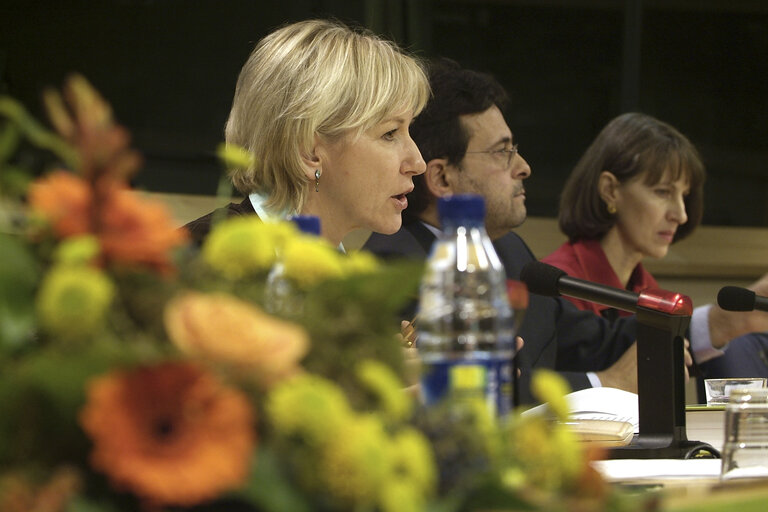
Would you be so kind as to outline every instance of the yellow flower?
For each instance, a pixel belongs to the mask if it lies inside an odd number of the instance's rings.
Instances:
[[[114,294],[114,285],[100,270],[85,266],[67,266],[61,265],[53,268],[44,278],[37,299],[37,308],[43,329],[69,339],[92,334],[101,325]]]
[[[411,397],[403,391],[403,384],[389,367],[377,361],[371,360],[364,360],[356,366],[356,375],[366,388],[376,396],[386,418],[393,421],[402,421],[410,415],[412,407]]]
[[[344,509],[352,509],[362,506],[370,506],[378,500],[382,485],[392,473],[391,443],[381,423],[373,416],[357,416],[346,421],[324,447],[322,461],[321,477],[326,489],[333,498]]]
[[[385,481],[380,492],[379,505],[382,512],[420,512],[426,510],[426,499],[414,483],[402,478],[397,478]]]
[[[242,216],[224,220],[216,225],[204,243],[202,253],[204,260],[213,268],[229,279],[235,280],[250,275],[268,271],[276,260],[276,253],[286,239],[296,232],[296,228],[290,223],[282,222],[278,223],[264,222],[255,216]]]
[[[392,443],[392,452],[394,468],[397,474],[413,484],[418,491],[423,494],[431,494],[435,486],[437,472],[431,445],[421,432],[413,428],[405,428],[396,434]]]
[[[542,402],[548,403],[551,411],[556,415],[559,420],[564,421],[569,417],[570,411],[568,403],[565,397],[570,391],[568,384],[565,380],[554,372],[550,370],[541,369],[536,371],[532,377],[531,385],[534,396]]]
[[[380,262],[374,254],[367,251],[360,250],[350,252],[343,260],[345,272],[352,275],[357,274],[374,273],[380,269]]]
[[[58,245],[54,254],[54,259],[57,263],[67,265],[86,265],[94,261],[100,253],[100,247],[98,239],[94,236],[90,235],[83,235],[64,240]]]
[[[524,487],[526,480],[524,469],[518,466],[503,469],[501,476],[501,481],[504,486],[510,489],[521,489]]]
[[[193,505],[215,498],[225,491],[239,487],[246,479],[255,443],[253,410],[245,395],[236,389],[225,387],[211,374],[192,364],[172,362],[149,367],[111,373],[93,380],[89,385],[87,402],[80,416],[80,422],[94,444],[90,461],[94,468],[105,473],[116,488],[130,491],[153,505]]]
[[[585,458],[581,444],[567,425],[557,423],[540,416],[518,417],[510,437],[512,452],[521,464],[528,482],[537,488],[554,491],[560,491],[580,477],[585,466]]]
[[[302,374],[282,382],[273,388],[267,397],[266,412],[277,434],[285,436],[299,435],[311,445],[320,446],[337,437],[344,425],[350,421],[353,415],[346,397],[340,388],[332,382],[312,374]]]
[[[555,424],[553,427],[550,441],[559,455],[560,464],[564,482],[569,482],[579,476],[584,468],[585,460],[585,456],[582,445],[574,432],[565,424]]]
[[[480,445],[486,454],[491,455],[497,453],[500,449],[500,426],[494,411],[490,408],[484,400],[476,399],[462,401],[461,405],[463,413],[474,429],[477,433],[477,438],[481,441]]]
[[[220,143],[216,152],[219,159],[230,169],[250,169],[254,164],[255,160],[255,156],[242,147],[238,145],[230,143]]]
[[[209,360],[225,363],[239,369],[256,380],[264,387],[269,387],[277,381],[297,372],[300,359],[308,352],[309,339],[303,328],[267,314],[254,305],[223,293],[207,294],[188,292],[170,301],[166,306],[164,320],[169,337],[183,352]]]
[[[342,256],[336,249],[323,239],[314,236],[300,235],[287,240],[281,255],[284,266],[286,277],[294,281],[300,287],[307,288],[323,280],[343,276]]]
[[[558,452],[553,446],[551,438],[550,422],[542,417],[519,417],[516,427],[512,430],[510,442],[514,456],[522,465],[528,482],[538,488],[552,490],[560,489],[562,485],[560,456]]]

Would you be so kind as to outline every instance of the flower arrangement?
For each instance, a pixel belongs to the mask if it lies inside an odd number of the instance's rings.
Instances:
[[[200,252],[189,248],[185,232],[176,228],[163,206],[140,198],[127,184],[142,163],[125,130],[114,122],[109,106],[83,77],[73,76],[65,85],[64,96],[49,90],[44,96],[55,134],[38,124],[12,99],[0,97],[0,241],[3,263],[0,269],[0,511],[113,512],[127,510],[251,510],[274,511],[345,510],[376,511],[556,509],[626,507],[589,466],[590,455],[564,425],[518,414],[499,423],[479,404],[451,403],[425,410],[405,389],[406,366],[396,336],[398,310],[416,294],[421,265],[384,263],[365,253],[342,254],[317,238],[300,234],[292,225],[241,218],[219,222]],[[285,274],[302,297],[301,315],[280,317],[264,311],[265,281],[279,253]],[[537,395],[565,418],[564,386],[553,373],[536,375]],[[55,164],[33,176],[22,155],[33,147]],[[223,160],[251,158],[236,148],[222,148]]]

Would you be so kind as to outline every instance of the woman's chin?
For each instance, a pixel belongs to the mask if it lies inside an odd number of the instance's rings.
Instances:
[[[657,249],[657,250],[650,254],[648,254],[645,256],[655,259],[662,259],[667,256],[669,249],[668,245],[667,247]]]
[[[372,231],[382,234],[386,235],[390,235],[395,233],[401,228],[402,224],[402,217],[398,214],[396,219],[389,220],[389,218],[387,222],[381,222],[372,227]]]

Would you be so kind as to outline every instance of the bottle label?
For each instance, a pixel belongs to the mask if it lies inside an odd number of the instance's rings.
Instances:
[[[424,366],[421,383],[421,389],[422,397],[426,405],[431,405],[445,398],[455,401],[470,402],[482,402],[488,408],[491,413],[500,417],[509,413],[512,406],[512,370],[510,358],[505,357],[478,360],[473,359],[434,361]]]

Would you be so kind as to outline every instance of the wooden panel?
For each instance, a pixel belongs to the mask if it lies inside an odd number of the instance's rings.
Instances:
[[[672,246],[667,256],[661,260],[646,260],[646,266],[661,282],[666,278],[687,280],[700,288],[706,280],[736,284],[741,281],[748,282],[768,272],[768,228],[701,226],[690,237]],[[218,207],[239,199],[226,199],[207,196],[145,192],[145,196],[160,200],[167,204],[177,222],[181,225],[209,212]],[[555,250],[566,239],[558,229],[556,219],[552,218],[532,217],[514,231],[525,239],[537,257],[541,258]],[[358,248],[367,240],[368,232],[364,230],[356,230],[345,239],[345,245],[350,251]]]
[[[241,198],[220,198],[215,196],[149,192],[140,192],[141,195],[147,199],[160,201],[168,207],[173,218],[179,226],[183,225],[214,210],[231,202],[238,202],[242,200]]]
[[[768,272],[768,228],[701,226],[688,238],[672,246],[667,256],[661,260],[647,259],[645,264],[649,271],[658,278],[669,277],[699,277],[729,279],[733,278],[754,279]],[[541,258],[555,250],[565,239],[564,235],[558,231],[556,219],[548,218],[530,218],[515,231],[525,239],[537,257]]]

